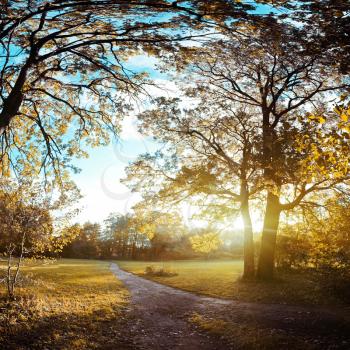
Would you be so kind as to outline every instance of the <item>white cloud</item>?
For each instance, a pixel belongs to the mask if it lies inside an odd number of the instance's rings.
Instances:
[[[122,124],[122,130],[120,136],[122,140],[139,140],[143,139],[143,137],[138,131],[137,124],[137,120],[136,116],[131,115],[124,117]]]

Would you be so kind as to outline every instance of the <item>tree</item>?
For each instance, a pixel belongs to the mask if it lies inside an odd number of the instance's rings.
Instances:
[[[101,228],[99,224],[87,222],[82,225],[75,224],[69,228],[72,235],[74,235],[74,239],[68,244],[64,247],[61,255],[64,257],[73,258],[82,258],[84,259],[99,258],[100,254],[99,240],[101,233]]]
[[[204,233],[196,235],[191,237],[190,240],[192,247],[192,249],[196,252],[203,253],[208,258],[212,252],[217,251],[222,243],[222,242],[217,233],[213,232],[206,232],[208,233]]]
[[[350,218],[349,212],[350,204],[349,189],[347,186],[342,192],[338,191],[332,198],[326,201],[325,206],[328,214],[324,217],[320,217],[319,213],[312,217],[310,217],[309,224],[312,227],[314,235],[312,251],[310,253],[310,259],[315,266],[327,273],[332,277],[335,275],[342,277],[347,284],[349,280],[350,262],[350,236],[349,232]],[[346,284],[346,294],[348,295],[348,287]]]
[[[348,178],[344,171],[348,162],[346,155],[336,168],[330,159],[324,159],[324,170],[316,176],[305,176],[306,166],[300,163],[301,159],[308,159],[296,141],[303,137],[307,138],[317,131],[309,140],[307,149],[333,146],[329,153],[347,155],[346,125],[341,133],[335,125],[337,117],[327,101],[331,100],[333,92],[344,90],[347,86],[338,74],[337,67],[327,65],[323,57],[305,52],[303,42],[299,42],[298,35],[303,31],[284,25],[275,24],[273,28],[262,28],[253,32],[247,31],[241,35],[228,36],[220,40],[198,48],[184,49],[187,53],[182,61],[183,65],[187,67],[186,74],[194,74],[196,81],[194,96],[199,97],[203,91],[213,91],[218,98],[213,103],[212,109],[221,111],[222,103],[226,100],[226,106],[236,111],[250,109],[247,113],[250,122],[256,123],[255,136],[252,149],[257,150],[253,168],[262,176],[252,178],[251,188],[260,193],[266,191],[266,204],[264,225],[258,271],[258,276],[263,279],[271,279],[273,271],[276,237],[281,212],[289,210],[298,205],[313,191],[325,191]],[[202,138],[198,151],[203,153],[209,164],[211,155],[207,154],[208,144],[213,143],[221,157],[226,157],[221,142],[228,142],[224,132],[216,133],[212,125],[218,125],[220,121],[212,124],[205,119],[212,110],[200,100],[205,108],[202,109],[203,129],[208,127],[205,137],[192,127],[190,121],[184,121],[179,118],[180,113],[174,105],[164,114],[164,107],[152,112],[142,126],[145,130],[153,128],[153,132],[161,140],[169,141],[174,148],[176,135],[189,134],[189,145],[196,145],[193,140]],[[303,122],[313,118],[322,124],[328,113],[331,121],[321,132],[317,123],[310,127]],[[145,166],[140,168],[141,177],[152,168],[150,156],[144,156]],[[169,162],[164,162],[160,156],[160,165],[153,174],[165,175],[160,168],[169,170]],[[184,151],[183,159],[193,162],[193,157]],[[184,113],[188,113],[188,120],[194,116],[184,108]],[[231,175],[237,174],[237,170],[231,168]],[[296,195],[294,199],[289,200],[292,193]],[[284,196],[287,200],[284,204],[281,200]],[[307,114],[306,109],[314,111]],[[213,168],[218,162],[216,157]],[[341,167],[343,170],[335,176]],[[142,187],[141,183],[134,189]],[[154,195],[156,189],[149,194]],[[176,57],[180,62],[182,57]],[[201,58],[195,62],[195,57]],[[326,129],[331,125],[331,131]]]
[[[39,259],[49,254],[60,251],[62,246],[71,238],[68,234],[63,234],[64,228],[59,226],[59,222],[54,222],[53,211],[60,210],[64,210],[65,206],[71,203],[67,200],[68,196],[65,198],[50,198],[42,192],[38,183],[33,183],[23,179],[19,182],[3,178],[0,182],[0,229],[1,233],[0,242],[0,254],[6,258],[7,263],[6,276],[1,281],[6,283],[9,297],[13,299],[17,281],[21,267],[25,258],[30,258]],[[69,191],[67,185],[65,190]]]
[[[162,203],[171,207],[175,203],[185,200],[194,202],[199,201],[201,207],[207,205],[212,207],[218,217],[224,206],[223,216],[235,216],[239,211],[244,223],[244,235],[245,239],[244,250],[244,276],[250,278],[254,276],[254,248],[252,222],[249,210],[249,201],[258,190],[249,184],[258,185],[252,180],[256,177],[255,168],[255,158],[257,154],[255,147],[256,130],[258,126],[255,117],[251,115],[249,110],[235,110],[235,106],[210,89],[194,86],[182,98],[189,100],[189,104],[197,106],[193,108],[184,107],[180,98],[170,99],[161,98],[155,103],[155,108],[139,115],[140,129],[145,135],[151,135],[164,146],[162,150],[151,156],[146,154],[127,168],[127,177],[124,181],[132,190],[141,192],[145,201],[157,205]],[[211,203],[215,200],[215,206]]]
[[[52,237],[53,229],[52,218],[47,210],[31,203],[26,205],[20,198],[18,192],[1,192],[0,197],[0,226],[2,234],[0,242],[1,250],[2,255],[6,257],[7,262],[6,277],[1,281],[5,281],[8,295],[11,299],[14,298],[17,281],[22,263],[25,256],[39,254],[50,247],[50,238]],[[32,197],[28,202],[30,203],[33,199]]]
[[[116,257],[126,259],[138,259],[150,245],[149,241],[149,237],[146,232],[141,232],[140,229],[141,225],[146,226],[146,222],[141,222],[141,220],[131,214],[123,215],[116,213],[111,213],[105,221],[105,227],[102,233],[102,239],[101,243],[104,251],[104,257]]]
[[[6,174],[10,168],[19,172],[27,172],[31,169],[44,170],[45,174],[57,176],[64,167],[69,167],[72,156],[86,156],[83,145],[95,146],[107,143],[111,135],[117,135],[121,118],[131,107],[138,93],[146,91],[144,84],[150,83],[144,73],[138,74],[128,69],[126,62],[129,57],[138,53],[159,54],[163,50],[170,50],[175,43],[196,34],[202,35],[211,20],[211,13],[219,20],[229,8],[230,17],[241,18],[252,6],[240,4],[229,4],[225,1],[213,1],[210,5],[205,1],[152,1],[82,0],[48,1],[36,0],[31,2],[2,1],[0,7],[0,135],[1,139],[0,164]],[[197,33],[184,33],[189,26],[193,26]]]
[[[315,55],[307,55],[303,50],[303,46],[299,44],[296,29],[285,26],[257,30],[256,35],[250,34],[244,37],[236,37],[213,44],[211,49],[201,55],[202,61],[195,65],[195,69],[203,78],[203,84],[208,84],[216,89],[224,96],[238,106],[251,106],[256,112],[260,114],[259,133],[261,137],[261,159],[260,166],[263,172],[263,180],[267,194],[265,216],[258,272],[260,278],[267,279],[272,277],[276,236],[281,211],[288,208],[280,204],[280,196],[282,187],[287,185],[290,169],[285,167],[284,141],[290,127],[295,121],[297,115],[301,114],[321,97],[326,101],[332,91],[340,91],[347,86],[338,76],[335,68],[324,64],[322,57]],[[302,191],[301,198],[309,192]],[[215,57],[212,50],[218,53]],[[312,189],[318,189],[316,184]]]
[[[302,215],[303,219],[297,222],[294,219],[291,224],[285,223],[281,228],[281,234],[278,241],[278,265],[283,267],[294,268],[312,268],[316,271],[325,275],[335,282],[335,286],[342,278],[346,285],[349,277],[350,253],[349,228],[349,187],[343,185],[330,197],[319,196],[318,206],[309,207],[306,209],[301,207],[294,209],[294,215]]]
[[[165,211],[157,210],[153,207],[150,210],[149,203],[145,201],[138,204],[134,207],[134,214],[130,223],[133,231],[147,239],[149,243],[149,254],[148,258],[152,259],[169,258],[170,252],[176,249],[176,245],[181,239],[185,230],[183,223],[180,217],[177,213]]]
[[[349,14],[350,8],[347,0],[323,0],[319,1],[302,1],[295,5],[292,15],[296,21],[302,25],[308,33],[306,49],[311,52],[321,54],[328,60],[330,64],[337,65],[341,73],[345,75],[349,73],[349,56],[350,40],[347,34],[350,30],[350,19]]]

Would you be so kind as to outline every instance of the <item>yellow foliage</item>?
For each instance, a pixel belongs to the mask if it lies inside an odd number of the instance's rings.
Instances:
[[[218,233],[211,232],[213,233],[207,233],[199,235],[196,235],[190,238],[191,246],[192,244],[192,249],[196,252],[207,254],[214,251],[218,249],[222,243],[222,241],[220,238]]]

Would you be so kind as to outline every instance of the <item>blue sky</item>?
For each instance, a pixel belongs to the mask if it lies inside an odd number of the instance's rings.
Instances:
[[[154,150],[155,146],[152,142],[142,139],[133,138],[131,135],[114,143],[107,147],[101,147],[90,150],[90,157],[87,159],[80,159],[74,163],[81,169],[81,172],[72,176],[84,196],[80,203],[82,210],[77,219],[80,222],[90,221],[95,222],[102,222],[110,212],[128,213],[131,208],[140,198],[137,194],[131,194],[127,187],[120,183],[120,179],[124,177],[124,170],[128,163],[134,160],[140,154],[145,152]]]
[[[134,113],[124,118],[122,125],[122,131],[118,140],[112,142],[109,146],[89,149],[88,148],[89,158],[76,160],[73,164],[82,170],[77,174],[73,174],[72,178],[81,190],[83,197],[80,203],[81,212],[77,218],[77,221],[82,223],[86,221],[98,222],[102,223],[109,213],[116,212],[123,214],[130,212],[133,205],[140,200],[140,195],[130,192],[126,186],[119,182],[125,175],[124,169],[142,153],[153,152],[157,149],[157,145],[150,138],[146,138],[139,134],[137,130],[136,119],[137,110]],[[175,89],[166,74],[158,72],[155,66],[158,63],[156,58],[143,55],[131,57],[126,66],[134,72],[146,71],[159,85],[167,85],[170,94]],[[157,95],[162,94],[161,89],[155,88],[153,92]]]

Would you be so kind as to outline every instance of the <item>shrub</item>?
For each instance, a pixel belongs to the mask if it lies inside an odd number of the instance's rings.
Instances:
[[[163,267],[146,266],[144,274],[147,276],[164,277],[170,277],[177,276],[178,274]]]

